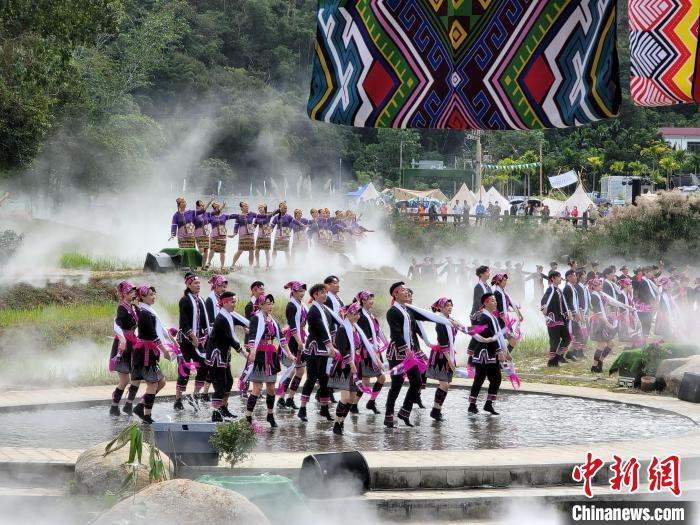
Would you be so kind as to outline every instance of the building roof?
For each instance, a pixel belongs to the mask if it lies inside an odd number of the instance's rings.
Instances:
[[[672,127],[664,127],[659,129],[660,133],[664,136],[679,136],[700,137],[700,128],[678,127],[680,128]]]

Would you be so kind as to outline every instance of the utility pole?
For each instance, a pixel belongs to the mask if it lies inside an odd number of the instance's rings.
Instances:
[[[543,195],[543,150],[542,143],[540,140],[539,149],[539,194],[541,198]]]
[[[481,131],[476,129],[475,133],[476,137],[476,150],[477,172],[477,179],[476,188],[478,192],[482,185],[482,165],[483,161],[482,156]]]
[[[342,158],[343,157],[339,158],[339,188],[342,192]]]
[[[400,174],[399,183],[402,188],[403,186],[403,150],[404,142],[402,139],[400,142]]]

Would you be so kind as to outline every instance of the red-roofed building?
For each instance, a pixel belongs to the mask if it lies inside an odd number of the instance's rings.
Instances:
[[[678,128],[667,127],[658,129],[665,141],[674,149],[686,150],[690,152],[700,151],[700,128]]]

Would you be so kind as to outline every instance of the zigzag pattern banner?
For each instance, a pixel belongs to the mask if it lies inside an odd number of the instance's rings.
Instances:
[[[698,50],[698,28],[700,21],[700,0],[629,0],[631,74],[631,94],[635,104],[646,106],[663,106],[681,103],[700,102],[700,54]]]
[[[619,69],[616,45],[616,0],[320,0],[317,18],[317,36],[308,112],[312,119],[360,127],[485,129],[490,130],[559,128],[579,125],[617,116],[620,103]]]

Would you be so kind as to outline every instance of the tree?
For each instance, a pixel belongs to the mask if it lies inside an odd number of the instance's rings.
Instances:
[[[587,165],[591,168],[593,173],[592,192],[595,192],[596,180],[596,176],[601,168],[602,168],[604,163],[602,158],[598,156],[591,156],[586,158]]]
[[[675,160],[672,155],[668,155],[660,158],[659,164],[666,172],[666,188],[671,190],[671,176],[673,172],[679,169],[680,163]]]

